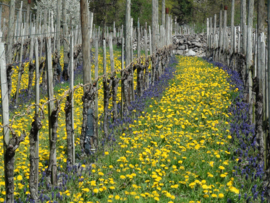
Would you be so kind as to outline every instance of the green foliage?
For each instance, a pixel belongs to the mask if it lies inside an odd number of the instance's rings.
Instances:
[[[167,8],[169,8],[169,13],[172,17],[174,21],[177,16],[177,22],[181,25],[186,24],[191,25],[195,25],[196,32],[201,32],[206,26],[206,19],[210,17],[214,17],[215,14],[217,14],[217,27],[219,24],[219,14],[221,7],[223,11],[224,4],[228,6],[227,18],[228,27],[231,23],[231,0],[166,0],[165,3]],[[90,7],[92,12],[94,12],[95,18],[94,22],[96,25],[112,27],[114,20],[117,28],[125,24],[126,0],[92,0]],[[151,25],[152,13],[152,0],[131,0],[131,15],[134,20],[132,25],[137,26],[138,18],[139,18],[141,26],[145,26],[146,21],[148,25]],[[240,0],[235,0],[235,25],[240,25]],[[159,21],[161,24],[162,4],[162,0],[159,0]],[[256,24],[257,19],[256,16],[256,4],[255,2],[254,17],[254,27]]]
[[[186,24],[190,22],[191,22],[192,12],[193,7],[192,0],[187,0],[183,1],[181,0],[177,0],[175,4],[172,9],[171,13],[175,16],[177,16],[177,22],[181,24]]]

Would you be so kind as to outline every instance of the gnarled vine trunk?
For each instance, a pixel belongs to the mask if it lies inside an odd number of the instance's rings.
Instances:
[[[85,152],[89,154],[90,154],[91,151],[95,146],[97,142],[97,138],[95,138],[95,134],[94,131],[96,123],[95,124],[94,113],[94,106],[96,91],[96,83],[89,87],[88,91],[85,92],[82,98],[83,104],[83,121],[81,134],[80,141],[81,149]]]
[[[55,184],[57,183],[51,183],[51,179],[56,181],[57,179],[57,160],[53,157],[56,157],[55,153],[56,153],[57,132],[58,123],[58,119],[59,113],[61,109],[60,106],[59,101],[56,101],[56,107],[52,112],[49,119],[50,124],[52,127],[52,132],[50,140],[50,151],[49,164],[47,168],[46,175],[47,179],[47,183],[56,185]],[[51,177],[53,173],[54,177]]]
[[[6,149],[4,156],[5,166],[5,178],[6,196],[6,203],[13,203],[14,201],[14,170],[15,156],[15,152],[17,148],[19,148],[20,143],[23,142],[26,136],[25,132],[24,131],[20,137],[18,137],[13,131],[12,133],[12,137],[9,142]]]
[[[112,90],[113,106],[113,120],[115,121],[117,118],[118,117],[117,112],[117,91],[119,84],[120,79],[117,78],[115,72],[114,75],[112,77]]]
[[[112,83],[113,79],[111,78],[112,79],[107,79],[105,76],[103,79],[104,95],[104,120],[103,124],[104,132],[104,136],[107,140],[108,136],[108,122],[109,110],[108,108],[109,104],[109,100],[111,96],[111,91]]]
[[[30,194],[32,199],[36,201],[37,201],[38,197],[38,181],[37,176],[38,178],[38,169],[39,157],[36,157],[36,148],[38,137],[39,130],[41,129],[42,125],[40,116],[36,114],[32,123],[32,127],[31,128],[29,137],[30,143],[30,167],[29,184]]]

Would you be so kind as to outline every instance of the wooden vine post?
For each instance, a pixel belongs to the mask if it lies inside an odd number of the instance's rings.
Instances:
[[[39,105],[39,71],[38,50],[38,41],[36,37],[35,42],[35,71],[36,75],[35,80],[35,94],[36,92],[35,99],[36,106],[35,109],[35,115],[33,123],[32,121],[32,126],[30,132],[29,138],[30,142],[30,169],[29,182],[29,186],[31,198],[35,200],[36,202],[38,199],[38,186],[39,166],[39,130],[40,130],[42,126],[41,122],[41,118],[39,114],[39,107],[36,105]]]
[[[49,163],[47,171],[47,180],[49,183],[49,177],[51,180],[51,184],[56,186],[57,182],[57,167],[56,152],[57,132],[56,133],[57,127],[57,112],[55,112],[55,108],[54,101],[50,100],[54,100],[54,96],[53,77],[52,63],[51,52],[51,40],[48,38],[46,38],[45,47],[46,45],[46,60],[47,74],[48,82],[47,80],[48,86],[47,90],[48,94],[48,100],[50,101],[48,104],[48,110],[49,130],[50,150],[50,152]]]
[[[210,44],[209,40],[210,42],[209,37],[209,18],[207,18],[207,23],[206,21],[207,27],[206,29],[207,31],[206,37],[207,35],[206,39],[207,37],[207,48],[211,47],[210,46]]]
[[[133,35],[133,18],[131,18],[130,28],[131,30],[131,35],[130,40],[131,38],[130,44],[131,42],[130,46],[130,50],[131,54],[130,57],[131,61],[130,61],[131,63],[130,64],[131,68],[133,65],[133,37],[135,33]],[[134,101],[135,97],[134,86],[134,76],[133,69],[132,67],[131,70],[131,77],[130,84],[131,88],[130,101]]]
[[[31,22],[29,21],[30,17],[30,10],[31,0],[28,0],[27,8],[26,19],[26,23],[25,28],[26,32],[28,35],[27,39],[29,37],[30,39],[30,31],[29,33],[30,29],[29,29],[31,25],[30,26]]]
[[[62,24],[63,28],[62,39],[63,39],[66,37],[67,33],[67,14],[66,3],[68,2],[63,0],[62,3]],[[64,49],[64,63],[67,63],[67,54],[68,50],[67,43],[63,40]],[[88,10],[88,5],[87,8]]]
[[[73,50],[73,37],[71,34],[70,39],[70,61],[69,65],[70,69],[69,68],[70,76],[70,83],[69,87],[70,89],[70,93],[67,97],[65,109],[66,115],[66,122],[67,140],[67,158],[68,164],[74,165],[75,163],[75,147],[74,142],[75,144],[74,131],[74,94],[73,90],[74,84],[74,75]]]
[[[95,121],[96,125],[95,132],[95,136],[97,139],[97,144],[98,142],[99,133],[98,130],[99,130],[98,125],[98,80],[97,82],[98,76],[98,47],[99,49],[98,44],[98,38],[96,38],[95,43],[95,79],[97,83],[96,84],[96,91],[97,89],[95,96]]]
[[[147,38],[147,24],[144,30],[145,40],[145,61],[148,60],[149,60],[148,57],[148,53]],[[149,87],[149,72],[148,65],[145,69],[145,84],[144,88],[146,91]]]
[[[253,119],[253,105],[251,105],[252,103],[252,77],[253,79],[251,67],[252,65],[252,36],[253,20],[254,4],[254,0],[249,0],[248,7],[248,16],[247,23],[248,21],[247,39],[247,44],[246,63],[246,73],[244,74],[248,75],[248,81],[246,84],[246,88],[248,85],[248,103],[250,104],[249,107],[249,117],[251,122]],[[246,81],[245,79],[244,81]]]
[[[210,25],[209,29],[209,33],[210,37],[209,35],[210,43],[210,48],[212,48],[212,43],[213,45],[212,38],[212,29],[213,31],[212,26],[212,17],[210,17],[209,20],[209,27]]]
[[[219,49],[219,53],[218,60],[222,59],[221,58],[221,54],[222,44],[222,7],[220,11],[219,26],[219,41],[218,45]]]
[[[231,11],[231,47],[230,52],[232,55],[234,50],[233,49],[233,43],[234,33],[233,35],[234,31],[234,20],[235,6],[235,0],[232,0]]]
[[[152,67],[151,80],[151,84],[154,84],[155,78],[156,61],[155,57],[156,53],[156,34],[157,30],[156,19],[156,0],[152,0],[152,34],[151,32],[152,36]]]
[[[104,75],[103,79],[104,97],[104,119],[103,123],[104,133],[104,137],[105,139],[108,138],[108,114],[109,114],[108,110],[110,95],[110,89],[112,85],[112,80],[111,80],[107,78],[106,63],[106,42],[107,41],[103,40],[103,75]]]
[[[123,120],[124,108],[124,80],[122,79],[121,82],[121,117]],[[124,52],[125,54],[124,43],[125,39],[124,38],[120,39],[122,40],[122,44],[121,59],[121,78],[124,78],[123,77],[123,70],[125,66],[124,61]]]
[[[1,85],[1,89],[2,109],[2,123],[4,127],[3,128],[3,144],[4,156],[8,158],[7,152],[8,152],[7,148],[9,147],[10,137],[10,131],[7,125],[9,125],[9,100],[8,96],[7,75],[7,71],[5,57],[4,59],[5,55],[4,43],[0,42],[0,57]],[[13,192],[14,188],[13,175],[14,171],[10,171],[8,167],[12,160],[11,160],[5,158],[4,161],[5,180],[6,198],[6,202],[11,203],[15,202],[14,201],[14,194]],[[10,181],[9,179],[10,176]]]
[[[162,0],[162,24],[165,29],[165,0]]]
[[[140,42],[141,44],[140,37],[141,39],[140,30],[140,24],[139,19],[138,17],[137,33],[138,37],[137,35],[137,58],[139,59],[141,56],[141,49]]]
[[[58,55],[60,55],[60,6],[61,0],[57,0],[57,22],[56,37],[57,43],[56,43]]]
[[[112,88],[113,99],[112,103],[113,109],[113,121],[115,121],[117,117],[117,90],[118,84],[114,67],[114,61],[113,48],[113,44],[112,39],[113,37],[111,32],[109,38],[109,43],[110,57],[111,69],[112,77],[111,77],[113,81],[112,82],[112,86],[113,90]]]
[[[266,118],[265,109],[266,111],[266,93],[265,89],[266,89],[265,81],[266,77],[265,78],[266,73],[265,54],[265,40],[264,31],[260,39],[260,57],[259,57],[261,69],[262,85],[262,93],[263,97],[262,104],[262,116],[263,124]],[[265,148],[266,150],[266,133],[265,128],[263,125],[264,145],[264,162],[265,164],[267,160],[266,160],[267,158]],[[264,166],[265,168],[265,165]]]
[[[214,51],[217,47],[217,43],[216,39],[217,41],[216,27],[217,20],[217,16],[215,13],[214,18],[214,23],[213,34],[214,38],[213,36],[214,40],[214,44],[213,42]],[[215,57],[215,53],[214,56]],[[213,59],[215,60],[215,58]]]
[[[15,7],[15,0],[11,0],[10,2],[9,13],[9,21],[8,28],[7,45],[8,46],[7,51],[6,60],[7,64],[11,64],[12,62],[12,58],[13,54],[12,53],[13,37],[14,33],[14,25]],[[11,77],[12,71],[12,67],[13,66],[9,65],[8,70],[9,74],[7,75],[8,79],[7,81],[8,83],[8,95],[10,99],[10,95],[12,87],[12,82]]]
[[[223,48],[224,54],[227,49],[227,6],[224,6],[224,17],[223,32]],[[226,62],[225,60],[224,62]]]
[[[90,38],[88,26],[89,26],[88,7],[88,1],[86,0],[80,0],[80,4],[81,22],[82,44],[83,65],[83,84],[87,84],[91,83],[91,68],[90,49]],[[87,137],[86,132],[86,126],[83,126],[80,141],[81,148],[84,152],[85,150],[85,145],[89,146],[90,145],[89,140],[90,142],[90,138]],[[89,110],[88,108],[89,108],[85,103],[83,111],[85,115],[84,114],[83,121],[84,125],[86,125],[88,119],[87,118],[87,114]],[[85,94],[90,91],[91,85],[88,85],[84,87],[84,94]],[[91,127],[94,124],[90,123]]]
[[[262,81],[263,83],[262,76],[263,78],[262,71],[263,66],[262,68],[261,60],[259,59],[259,55],[261,51],[260,46],[261,48],[261,41],[258,39],[261,39],[263,35],[264,29],[264,23],[263,19],[264,13],[264,0],[258,0],[257,6],[258,4],[257,10],[258,16],[257,20],[258,30],[258,35],[257,46],[258,52],[257,50],[258,56],[257,64],[258,70],[258,79],[259,87],[257,92],[256,93],[256,136],[259,147],[259,163],[261,166],[263,162],[265,157],[264,144],[264,135],[262,126],[263,124],[263,86]]]
[[[166,8],[166,43],[165,43],[167,47],[169,44],[169,10],[170,9]]]
[[[131,33],[130,24],[131,26],[130,13],[131,11],[130,10],[131,0],[126,0],[126,11],[125,28],[125,55],[126,61],[125,59],[126,68],[129,64],[130,66],[131,60],[130,52],[131,38]]]
[[[265,57],[268,57],[267,63],[268,71],[268,76],[267,74],[268,82],[268,114],[268,125],[267,140],[269,140],[270,136],[270,103],[270,84],[270,0],[267,0],[267,16],[268,24],[267,41],[268,39],[267,45],[268,43],[267,52],[268,56]],[[267,160],[266,164],[265,162],[266,168],[269,168],[269,160]],[[266,147],[266,152],[270,151],[269,150],[269,144],[267,144]],[[269,156],[269,154],[266,155]]]
[[[33,61],[34,47],[35,42],[33,36],[34,35],[30,35],[30,45],[29,62],[29,71],[28,88],[28,94],[29,96],[32,92],[32,84],[35,68],[35,64],[37,63],[36,61],[34,65]],[[33,28],[32,33],[35,34],[35,30]],[[38,55],[37,56],[38,58]]]
[[[241,0],[241,14],[240,18],[241,22],[241,30],[242,34],[241,41],[241,53],[245,55],[246,53],[246,40],[245,42],[246,36],[245,38],[246,34],[246,28],[245,30],[246,24],[246,0]]]

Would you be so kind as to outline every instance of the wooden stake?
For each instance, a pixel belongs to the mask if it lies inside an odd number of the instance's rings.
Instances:
[[[0,42],[0,57],[1,85],[1,90],[2,110],[2,117],[3,133],[3,144],[4,154],[8,153],[7,152],[7,148],[9,144],[10,138],[10,132],[8,127],[9,123],[9,99],[8,94],[7,75],[7,70],[5,58],[5,52],[4,43]],[[6,187],[5,188],[7,196],[6,197],[6,202],[11,203],[15,202],[14,201],[14,195],[11,189],[15,190],[12,188],[7,187],[8,184],[7,173],[12,173],[13,175],[13,171],[9,171],[7,167],[7,162],[4,158],[5,183]]]
[[[25,26],[26,30],[26,31],[29,36],[28,37],[30,38],[29,28],[30,24],[30,20],[29,22],[30,16],[30,4],[32,3],[28,3],[27,6],[26,21],[26,28]],[[0,21],[1,23],[1,19]]]
[[[135,36],[136,34],[132,32],[134,31],[133,26],[133,18],[131,18],[131,22],[130,26],[131,32],[130,31],[131,35],[131,42],[130,46],[131,58],[131,63],[133,60],[133,41],[134,39],[133,38],[137,37]]]
[[[30,177],[29,181],[29,185],[31,196],[34,200],[37,200],[38,198],[39,169],[39,131],[41,127],[41,123],[37,123],[33,125],[37,125],[34,127],[37,127],[35,132],[31,132],[29,133],[34,135],[30,135],[30,159],[31,158],[35,160],[33,161],[30,160],[30,176],[32,175],[31,173],[31,169],[33,169],[33,181],[31,177]],[[36,68],[35,75],[35,102],[37,104],[35,105],[39,105],[39,69],[38,50],[38,41],[36,37],[35,42],[35,59],[36,57],[35,66],[35,70]],[[38,120],[39,115],[38,114],[39,110],[39,106],[35,106],[35,118],[36,122],[40,122]],[[34,151],[33,155],[35,156],[31,156],[31,147],[35,148],[34,149]]]
[[[220,15],[219,22],[220,20],[219,25],[219,42],[218,46],[220,49],[221,51],[222,47],[222,37],[223,39],[222,32],[222,10],[220,10]],[[220,60],[220,55],[219,58],[218,60]]]
[[[141,39],[140,32],[140,23],[138,18],[138,27],[137,32],[138,36],[137,43],[137,58],[140,58],[141,56],[141,46],[140,48],[141,42],[140,37]]]
[[[15,8],[15,0],[11,0],[10,3],[9,12],[10,10],[9,14],[9,18],[8,31],[7,43],[8,41],[7,57],[7,61],[6,59],[7,64],[10,64],[12,61],[12,55],[13,57],[12,50],[13,40],[14,28],[14,24]]]
[[[131,22],[130,17],[130,12],[131,0],[126,0],[126,11],[125,28],[125,41],[126,39],[125,44],[125,54],[126,62],[125,60],[126,68],[131,62],[130,50],[131,38],[131,31],[130,26]]]
[[[49,129],[50,149],[50,153],[49,166],[48,170],[51,174],[51,184],[56,185],[57,183],[57,169],[56,150],[56,137],[53,137],[53,127],[51,121],[51,116],[54,109],[54,101],[52,101],[48,103],[48,109]],[[53,100],[54,98],[53,76],[52,62],[51,53],[51,40],[48,38],[46,38],[46,44],[45,42],[46,50],[46,57],[47,75],[48,83],[47,81],[48,100]]]
[[[124,94],[123,90],[124,92],[124,87],[123,80],[121,80],[121,117],[123,120],[124,105]],[[124,63],[124,51],[125,53],[124,46],[124,40],[126,39],[122,38],[122,45],[121,60],[121,70],[123,70],[125,66]],[[121,72],[121,77],[123,77],[123,72]]]
[[[93,37],[93,14],[94,13],[90,12],[90,39],[94,38]]]
[[[145,30],[144,28],[144,39],[145,47],[144,45],[145,53],[145,60],[148,56],[148,43],[147,45],[148,41],[147,30],[147,26]]]
[[[150,51],[150,55],[151,57],[153,53],[152,50],[152,38],[151,40],[152,35],[151,30],[151,26],[149,26],[149,47]]]
[[[61,0],[57,0],[57,27],[56,32],[57,46],[56,44],[57,48],[58,55],[60,55],[60,18],[61,20],[60,13],[60,6]]]
[[[217,19],[217,15],[215,13],[214,18],[214,30],[213,31],[215,36],[216,32],[216,27]]]
[[[209,18],[207,18],[207,46],[209,49],[209,40],[210,42],[209,37]]]
[[[241,31],[242,33],[241,44],[240,48],[241,46],[241,53],[245,55],[246,53],[246,49],[245,44],[246,46],[245,38],[246,40],[245,35],[246,37],[245,31],[246,33],[245,29],[246,21],[246,0],[241,0],[241,18],[240,16],[241,20],[240,18],[241,22]]]
[[[106,78],[106,73],[107,75],[106,70],[106,42],[107,41],[103,40],[103,74]]]
[[[103,40],[103,76],[104,74],[103,80],[104,96],[104,118],[103,123],[104,137],[107,138],[108,136],[108,111],[107,113],[108,109],[108,101],[109,99],[106,91],[107,83],[107,79],[106,62],[106,42],[107,41]]]
[[[267,16],[268,24],[267,41],[268,46],[267,49],[268,49],[267,54],[269,55],[265,56],[269,59],[267,60],[268,76],[268,82],[267,80],[268,86],[268,103],[267,101],[268,107],[268,126],[270,126],[270,103],[269,105],[270,99],[270,67],[270,0],[267,0]],[[270,134],[270,130],[268,127],[267,141],[269,141]],[[269,167],[269,160],[267,160],[267,162],[265,163],[267,170]],[[269,146],[268,144],[265,150],[268,152],[269,150]],[[269,156],[269,154],[266,155]]]
[[[83,41],[82,45],[83,63],[83,83],[86,84],[91,82],[91,69],[90,50],[90,40],[89,36],[88,27],[89,24],[88,19],[89,19],[87,15],[88,11],[88,4],[87,0],[81,0],[80,3],[81,12],[81,16],[82,28],[81,27],[82,33],[82,41]],[[88,90],[89,89],[89,85],[84,88],[84,92]]]
[[[247,43],[246,58],[246,70],[245,74],[251,73],[251,71],[249,71],[250,67],[252,64],[252,38],[253,20],[254,2],[254,0],[249,0],[248,3],[248,17],[247,21],[248,23],[247,36],[247,40],[246,45]],[[250,98],[251,100],[252,94],[252,90],[250,87],[251,91],[250,89],[251,92],[249,92]],[[252,86],[250,83],[249,86]],[[248,77],[252,77],[251,75]],[[244,82],[246,82],[245,80]]]
[[[71,34],[70,39],[70,72],[70,87],[69,87],[71,91],[70,90],[70,95],[71,113],[71,125],[72,131],[71,129],[72,136],[71,134],[72,151],[72,157],[71,164],[74,165],[75,163],[75,145],[74,128],[74,95],[73,91],[74,83],[74,64],[73,59],[74,61],[73,54],[74,51],[73,46],[73,37]]]
[[[152,53],[155,54],[156,52],[156,34],[157,30],[156,19],[156,0],[152,0],[152,34],[151,32],[152,36],[152,43],[151,41],[152,47]]]
[[[145,82],[146,82],[145,86],[145,90],[147,90],[149,87],[149,74],[148,67],[146,67],[145,74]],[[145,31],[144,29],[145,37],[145,59],[146,61],[148,57],[148,53],[147,38],[147,25]]]
[[[223,33],[223,50],[227,50],[227,10],[224,10],[224,18]]]
[[[165,0],[162,0],[162,24],[165,28]]]
[[[238,53],[241,53],[241,34],[242,30],[241,32],[241,28],[242,27],[238,26]]]
[[[236,38],[236,26],[234,26],[233,39],[233,53],[234,53],[238,52],[236,50],[236,43],[237,45]]]
[[[133,61],[133,35],[134,37],[133,30],[133,18],[131,18],[131,26],[130,24],[131,28],[130,26],[131,32],[131,39],[130,43],[131,42],[130,46],[131,56],[131,64]],[[134,79],[133,68],[131,68],[131,74],[132,78],[131,83],[131,96],[130,101],[134,101],[135,97],[134,86]]]
[[[266,117],[266,113],[265,112],[266,106],[265,91],[266,87],[265,83],[266,85],[265,79],[266,71],[265,64],[266,66],[265,61],[265,46],[264,33],[262,33],[262,36],[260,42],[261,40],[260,44],[261,42],[260,53],[261,56],[260,61],[261,59],[260,63],[262,68],[262,93],[264,97],[263,100],[263,121]]]
[[[109,46],[110,56],[111,70],[111,74],[114,70],[114,59],[113,50],[112,37],[113,39],[112,33],[110,33],[109,40]]]
[[[166,34],[165,33],[166,36],[166,43],[165,43],[167,47],[169,44],[169,15],[170,14],[166,13],[166,30],[165,28],[166,32],[165,30]],[[168,9],[167,10],[168,12]]]
[[[96,90],[95,101],[95,118],[96,122],[95,120],[96,125],[95,136],[97,140],[98,143],[98,137],[99,133],[98,132],[99,128],[98,123],[98,91],[97,91]],[[98,76],[98,38],[96,38],[95,43],[95,80],[97,80]],[[96,88],[98,90],[98,82],[97,81]]]
[[[231,47],[230,51],[231,55],[234,51],[233,47],[234,48],[233,44],[234,38],[234,20],[235,6],[235,0],[232,0],[231,11]]]

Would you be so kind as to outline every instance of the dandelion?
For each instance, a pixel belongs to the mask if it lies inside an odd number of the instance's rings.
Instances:
[[[220,198],[224,198],[224,194],[223,193],[219,193],[221,194],[218,194],[219,199]]]

